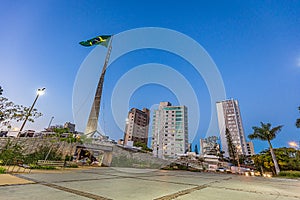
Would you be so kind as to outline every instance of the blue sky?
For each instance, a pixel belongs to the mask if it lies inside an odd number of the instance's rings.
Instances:
[[[204,47],[216,64],[222,76],[226,90],[227,97],[239,100],[244,127],[246,135],[252,132],[251,126],[259,125],[260,121],[269,122],[275,125],[284,125],[283,130],[273,142],[275,147],[287,146],[288,141],[300,140],[300,130],[295,128],[295,121],[300,115],[296,109],[300,104],[300,1],[188,1],[184,2],[164,1],[80,1],[36,1],[2,1],[1,5],[0,22],[1,29],[0,34],[0,57],[1,75],[0,84],[4,89],[4,95],[16,103],[30,106],[34,98],[36,89],[40,87],[47,87],[46,95],[39,99],[36,106],[44,115],[33,124],[28,124],[27,128],[34,128],[41,129],[48,126],[50,119],[54,116],[53,124],[61,124],[67,121],[73,121],[72,104],[73,87],[77,73],[83,61],[93,49],[80,46],[77,42],[102,34],[116,34],[131,29],[143,27],[161,27],[176,30],[192,38]],[[115,126],[109,109],[105,107],[110,103],[111,89],[121,76],[137,65],[153,62],[169,65],[178,71],[188,79],[196,92],[201,109],[201,116],[200,127],[194,140],[194,144],[198,143],[199,138],[205,136],[210,116],[210,106],[209,96],[205,83],[200,75],[195,73],[192,67],[185,61],[167,52],[146,49],[126,54],[112,64],[107,73],[104,91],[104,112],[100,121],[108,135],[122,135],[122,130]],[[130,100],[130,107],[150,107],[160,101],[170,100],[173,104],[178,103],[176,96],[167,88],[153,84],[143,86],[134,92]],[[256,153],[267,147],[267,143],[254,141]]]

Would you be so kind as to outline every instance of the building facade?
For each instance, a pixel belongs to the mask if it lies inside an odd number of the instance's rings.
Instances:
[[[74,124],[70,122],[66,122],[64,125],[64,128],[68,128],[70,133],[74,133],[75,131],[75,124]]]
[[[144,110],[140,110],[136,108],[132,108],[128,113],[128,116],[126,120],[126,125],[124,133],[124,139],[123,143],[124,145],[128,145],[129,141],[133,141],[133,146],[135,142],[138,142],[143,143],[147,145],[148,141],[148,137],[150,113],[149,109],[145,108],[142,109]]]
[[[247,155],[247,148],[244,131],[242,123],[242,120],[240,112],[239,105],[237,100],[229,99],[231,100],[227,100],[221,101],[216,103],[218,119],[219,128],[220,132],[220,136],[222,149],[225,153],[224,154],[225,157],[230,157],[229,152],[228,143],[226,135],[226,129],[228,129],[231,137],[232,143],[236,148],[237,154],[240,155]]]
[[[153,115],[152,128],[152,148],[154,156],[160,158],[174,158],[181,154],[187,153],[188,149],[188,115],[186,106],[173,106],[168,102],[161,102],[158,109],[154,111]]]
[[[220,145],[218,143],[218,137],[216,136],[209,136],[209,137],[202,139],[200,139],[200,147],[201,149],[200,154],[203,155],[217,155],[219,153],[220,149]]]
[[[249,156],[255,155],[253,142],[249,141],[251,142],[246,142],[247,148],[247,155],[251,155]]]

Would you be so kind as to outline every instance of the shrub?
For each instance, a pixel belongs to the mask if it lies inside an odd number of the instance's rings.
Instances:
[[[40,169],[49,170],[53,170],[57,168],[53,166],[41,166],[34,164],[30,164],[30,169]]]
[[[0,153],[0,160],[2,161],[1,164],[6,164],[10,165],[11,164],[16,160],[22,160],[23,157],[22,152],[23,147],[20,145],[16,143],[11,142],[13,141],[8,140],[7,142]]]
[[[67,168],[78,168],[78,165],[76,164],[70,164],[65,166]]]
[[[71,155],[66,155],[65,157],[65,161],[72,161],[73,160],[73,156]]]
[[[281,171],[279,174],[279,176],[282,176],[292,178],[300,178],[300,171]]]
[[[6,169],[1,167],[0,168],[0,174],[1,174],[5,173]]]
[[[48,154],[48,156],[47,160],[62,160],[62,156],[61,154],[57,152],[57,149],[49,147],[50,146],[43,146],[35,152],[27,155],[25,156],[24,161],[26,163],[32,164],[37,162],[37,160],[44,160]]]

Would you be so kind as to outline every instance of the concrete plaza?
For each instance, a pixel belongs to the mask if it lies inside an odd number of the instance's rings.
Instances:
[[[192,199],[199,200],[203,199],[223,200],[228,199],[232,200],[237,199],[245,199],[250,200],[254,199],[271,200],[275,199],[286,200],[293,200],[300,199],[300,180],[282,179],[277,178],[249,177],[229,174],[207,173],[180,171],[149,170],[141,169],[115,168],[93,168],[82,170],[61,170],[53,172],[39,173],[35,172],[28,174],[22,174],[14,175],[15,182],[7,177],[11,175],[4,176],[0,175],[0,183],[7,179],[11,180],[4,184],[0,184],[0,199],[7,200],[21,199],[24,200],[32,200],[41,199],[45,200],[86,199],[118,199],[122,200],[133,199],[141,200],[154,199],[162,200],[175,199],[185,200]]]

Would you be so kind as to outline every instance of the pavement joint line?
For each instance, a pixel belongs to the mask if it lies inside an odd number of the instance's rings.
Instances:
[[[153,177],[153,175],[152,176],[148,175],[149,176],[132,176],[118,175],[112,174],[108,174],[106,175],[116,177],[125,178],[129,178],[136,177],[134,178],[142,177]],[[98,174],[99,175],[100,174],[101,175],[103,174],[97,173],[92,173],[94,174]],[[161,176],[159,175],[154,175],[155,176]]]
[[[126,178],[137,179],[149,181],[155,182],[159,182],[168,183],[181,185],[196,186],[200,186],[196,184],[184,183],[169,181],[165,181],[154,179],[148,179],[141,177],[136,177],[130,176],[132,177],[128,176],[120,176],[118,177]]]
[[[170,177],[168,176],[175,177],[195,177],[191,175],[184,175],[168,174],[154,174],[150,175],[140,175],[135,177],[156,177],[154,176],[161,177],[166,176]],[[210,179],[218,179],[216,178],[211,177],[197,176],[200,178],[212,180]],[[97,174],[101,174],[103,173],[87,172],[83,172],[86,173]],[[121,175],[109,174],[107,175],[112,176],[119,176]],[[131,177],[133,176],[129,176],[127,177]]]
[[[200,186],[196,184],[184,183],[177,182],[171,181],[165,181],[154,179],[149,179],[137,177],[129,177],[132,178],[136,178],[137,179],[149,181],[156,182],[170,183],[175,184],[181,185],[196,186]]]
[[[97,195],[95,195],[90,193],[77,190],[72,189],[65,187],[53,184],[54,183],[49,183],[35,180],[35,179],[22,176],[22,175],[19,174],[15,176],[17,176],[34,182],[33,184],[38,184],[42,185],[56,189],[66,192],[67,192],[81,196],[86,197],[91,199],[100,200],[111,200],[111,199]],[[99,180],[101,180],[100,178]]]
[[[139,176],[134,176],[134,177],[153,177],[158,176],[156,177],[167,176],[173,176],[178,177],[175,175],[137,175]],[[133,177],[133,176],[125,176],[123,175],[124,176],[120,175],[112,174],[107,174],[108,176],[123,177]],[[98,174],[103,175],[100,173],[91,173],[94,174]],[[90,173],[92,172],[87,172]]]
[[[128,178],[144,180],[149,181],[162,182],[176,184],[183,185],[196,186],[200,186],[197,184],[182,183],[169,181],[165,181],[154,179],[147,179],[147,177],[153,177],[157,176],[158,177],[164,176],[183,177],[187,177],[183,175],[181,176],[176,176],[176,174],[172,175],[165,174],[159,175],[149,176],[151,175],[143,176],[123,176],[112,174],[108,174],[111,176],[113,176],[123,178]],[[227,178],[222,179],[224,180],[229,180],[233,178],[231,177],[227,177]],[[211,181],[211,178],[208,178],[199,176],[199,178],[210,179]],[[99,173],[93,173],[96,174],[101,174]],[[87,173],[91,173],[93,172],[89,172]],[[214,181],[217,182],[219,181]]]
[[[39,181],[35,179],[24,176],[21,174],[14,174],[12,175],[26,180],[27,180],[35,182],[35,183],[39,183]]]
[[[74,182],[78,182],[91,181],[102,180],[111,179],[115,179],[124,178],[122,177],[107,177],[105,178],[101,178],[89,179],[85,179],[77,180],[79,179],[74,180],[76,179],[71,180],[59,181],[55,181],[51,183],[59,183]]]
[[[60,190],[66,192],[78,195],[79,196],[85,197],[96,200],[112,200],[112,199],[97,195],[81,191],[73,189],[72,189],[65,187],[49,183],[42,183],[40,184],[51,188],[52,188]]]
[[[184,183],[169,181],[165,181],[154,179],[147,179],[147,177],[154,177],[152,176],[126,176],[114,175],[110,174],[108,175],[113,176],[121,178],[126,178],[137,179],[149,181],[156,182],[160,182],[169,183],[181,185],[195,186],[199,186],[200,185],[194,184]],[[168,175],[164,175],[162,176],[166,176]]]
[[[99,180],[112,179],[125,178],[123,177],[105,177],[107,178],[103,178],[87,179],[80,179],[82,180],[75,179],[71,180],[59,181],[55,181],[51,183],[58,183],[73,182],[77,182],[90,181]],[[27,177],[25,177],[21,175],[18,175],[16,176],[27,180],[32,181],[39,184],[42,183],[49,183],[51,182],[47,182],[39,181],[35,179]]]
[[[208,187],[205,183],[204,185],[202,185],[195,187],[184,190],[182,190],[172,194],[163,196],[155,199],[153,200],[170,200],[175,199],[180,196],[184,196],[184,195],[192,193],[192,192],[200,190],[205,188]]]
[[[169,183],[181,185],[197,186],[199,186],[198,184],[184,183],[177,182],[171,181],[165,181],[154,179],[150,179],[138,177],[131,177],[129,178],[134,178],[142,180],[151,181],[158,182]],[[214,181],[208,184],[218,183],[220,182],[219,180],[218,181]],[[221,179],[226,181],[231,179],[231,177],[227,177],[229,178]]]
[[[15,184],[6,184],[0,185],[0,187],[4,187],[15,186],[20,186],[29,185],[38,184],[35,182],[33,183],[29,183]]]
[[[177,197],[186,195],[192,193],[192,192],[201,190],[205,188],[210,187],[210,185],[215,183],[219,183],[222,181],[212,181],[212,182],[205,184],[196,186],[196,187],[191,188],[179,191],[175,193],[168,195],[163,196],[155,199],[153,200],[169,200],[176,199]]]
[[[280,196],[286,197],[290,197],[300,199],[300,196],[295,196],[283,194],[280,194],[279,192],[275,194],[275,193],[266,192],[262,192],[251,190],[239,189],[235,188],[231,188],[216,186],[208,186],[211,188],[223,189],[227,190],[238,191],[252,193],[259,194],[263,194],[263,195],[265,194],[280,197],[278,196],[282,197]]]

